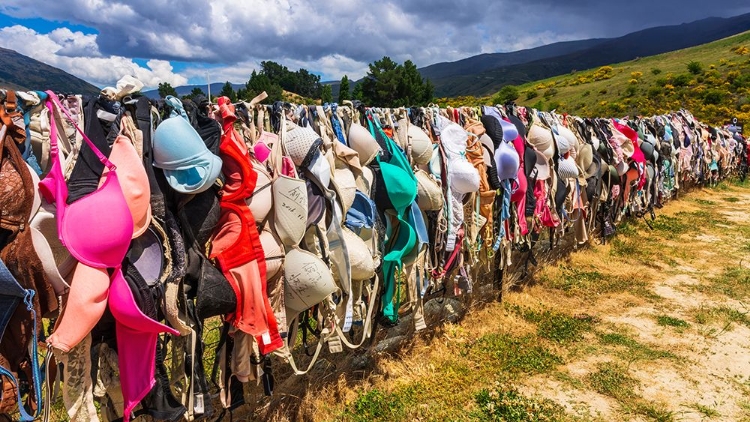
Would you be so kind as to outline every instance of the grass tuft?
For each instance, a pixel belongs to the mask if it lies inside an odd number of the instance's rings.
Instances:
[[[697,403],[695,403],[689,407],[696,410],[702,415],[707,418],[716,418],[721,416],[719,412],[715,408]]]
[[[595,391],[601,394],[606,395],[621,401],[631,400],[637,397],[634,388],[639,385],[638,381],[629,375],[626,368],[619,364],[611,362],[607,362],[598,365],[597,371],[589,374],[587,377],[587,381]]]
[[[541,312],[526,308],[516,307],[511,308],[527,321],[532,323],[537,324],[537,334],[541,337],[559,343],[563,343],[582,340],[584,333],[590,330],[597,319],[589,315],[572,316],[547,310]]]
[[[695,202],[700,205],[708,206],[712,206],[716,205],[716,202],[709,200],[702,199],[698,198],[699,199],[695,199]]]
[[[565,412],[563,407],[548,399],[527,397],[523,395],[513,387],[508,388],[497,386],[493,389],[482,389],[475,397],[475,402],[479,409],[476,413],[478,421],[530,422],[559,421],[565,417]]]
[[[391,421],[408,420],[407,410],[417,402],[418,392],[418,386],[412,385],[390,393],[382,391],[378,389],[372,389],[361,395],[350,405],[343,415],[345,420],[356,422],[365,422],[374,420]]]
[[[690,227],[684,218],[679,218],[667,215],[658,215],[656,219],[652,223],[653,230],[661,234],[665,234],[673,236],[677,236],[686,233],[690,230]]]
[[[564,266],[560,266],[559,271],[551,272],[544,272],[541,278],[542,283],[548,287],[564,291],[567,295],[586,295],[616,293],[628,291],[632,293],[645,286],[646,282],[642,280],[619,275],[605,274],[594,268],[581,268]]]
[[[601,344],[609,346],[619,346],[624,348],[624,352],[620,354],[622,358],[630,361],[643,360],[652,360],[666,358],[676,358],[676,356],[670,352],[655,349],[640,343],[633,339],[623,334],[617,333],[600,333],[598,336]]]
[[[639,400],[635,406],[634,411],[636,413],[647,417],[656,422],[671,422],[675,420],[675,415],[673,411],[665,410],[663,405],[661,404]]]
[[[532,336],[514,337],[507,334],[489,334],[480,338],[477,342],[478,349],[482,353],[490,355],[497,370],[512,373],[540,373],[548,371],[563,363],[562,359],[544,347]]]
[[[681,319],[664,315],[660,315],[656,317],[658,325],[663,326],[668,326],[678,328],[686,328],[690,325],[685,321]]]

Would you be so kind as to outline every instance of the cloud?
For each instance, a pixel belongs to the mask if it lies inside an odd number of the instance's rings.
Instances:
[[[387,55],[398,61],[412,60],[419,66],[464,58],[475,54],[516,50],[558,41],[595,37],[616,36],[655,25],[676,24],[711,16],[726,16],[750,11],[747,0],[716,0],[709,2],[694,0],[632,0],[628,2],[606,0],[429,0],[220,0],[54,0],[2,0],[0,12],[19,18],[37,18],[83,25],[97,30],[99,36],[47,37],[58,46],[57,55],[78,57],[90,53],[89,57],[144,57],[165,61],[177,60],[190,63],[182,73],[189,78],[200,78],[208,70],[216,80],[245,81],[261,60],[273,60],[292,68],[302,67],[323,73],[323,79],[339,79],[344,73],[356,77],[364,76],[368,63]],[[158,71],[176,78],[180,76],[157,63]]]
[[[97,44],[97,35],[71,31],[67,28],[58,28],[47,34],[43,34],[21,25],[0,28],[0,47],[8,48],[64,70],[101,87],[109,85],[114,86],[117,80],[128,73],[135,76],[148,87],[154,87],[165,81],[175,86],[187,84],[187,78],[174,72],[171,64],[164,60],[153,59],[146,62],[146,67],[141,66],[132,60],[121,56],[106,56],[101,53]]]
[[[143,57],[201,63],[224,68],[223,74],[235,73],[229,67],[271,59],[291,67],[301,66],[324,74],[324,78],[339,78],[346,73],[364,73],[368,63],[387,55],[399,61],[409,59],[422,66],[440,61],[455,60],[486,51],[507,51],[514,48],[539,45],[551,38],[549,32],[554,30],[542,25],[535,29],[527,27],[526,12],[513,12],[518,19],[510,19],[509,11],[519,9],[520,0],[502,0],[491,2],[472,0],[397,1],[393,0],[331,0],[316,2],[304,0],[225,0],[221,1],[187,0],[155,1],[151,0],[57,0],[48,6],[40,0],[4,0],[0,12],[19,17],[39,17],[51,20],[66,21],[94,28],[100,33],[96,40],[101,54],[128,57]],[[565,31],[563,38],[574,36],[573,31]],[[523,41],[519,43],[518,33],[524,33]]]

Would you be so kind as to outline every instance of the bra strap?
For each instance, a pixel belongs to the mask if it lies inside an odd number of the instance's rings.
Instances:
[[[51,91],[45,91],[48,95],[48,102],[51,100],[66,116],[76,129],[82,136],[85,141],[97,156],[100,162],[106,166],[111,171],[116,170],[116,166],[104,155],[81,129],[74,119],[67,110],[60,102],[56,94]],[[54,150],[57,146],[57,140],[51,137],[51,140]]]

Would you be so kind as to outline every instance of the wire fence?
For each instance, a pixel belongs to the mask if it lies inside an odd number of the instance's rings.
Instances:
[[[549,242],[549,236],[542,234],[532,251],[536,252],[536,263],[531,265],[530,271],[524,254],[516,252],[512,264],[504,271],[501,290],[495,283],[495,272],[492,262],[488,262],[486,254],[482,254],[482,259],[472,268],[471,275],[474,282],[474,293],[459,298],[468,310],[478,308],[502,299],[503,293],[533,281],[535,272],[539,269],[563,258],[582,246],[576,245],[573,233],[565,233],[553,247]],[[300,397],[288,391],[304,390],[308,383],[295,378],[289,366],[280,360],[274,360],[274,372],[277,380],[279,401],[284,403],[284,398],[293,397],[296,402],[283,408],[283,403],[273,405],[274,397],[266,397],[262,388],[251,383],[245,390],[245,405],[224,416],[227,421],[231,418],[235,421],[267,419],[269,415],[280,409],[287,413],[294,412],[300,401]],[[374,339],[370,344],[366,342],[363,349],[354,353],[332,354],[324,350],[319,359],[321,370],[309,375],[307,380],[317,377],[316,388],[320,388],[325,382],[331,382],[344,372],[352,368],[351,360],[369,353],[372,347],[387,336],[389,329],[381,326],[373,335]],[[204,321],[202,340],[204,345],[204,352],[201,358],[206,371],[206,376],[210,379],[218,347],[220,343],[223,324],[220,317],[213,317]],[[51,409],[51,421],[69,420],[61,395],[57,394],[53,401]],[[691,189],[718,186],[714,181],[693,181],[685,180],[680,190],[680,197]],[[221,409],[218,388],[209,382],[211,395],[215,412],[211,420],[215,420]],[[717,184],[729,183],[745,183],[743,175],[732,175]],[[293,353],[304,364],[307,358],[302,346],[298,343]],[[453,296],[449,292],[452,286],[447,285],[440,295],[433,295],[434,300]],[[429,335],[434,334],[442,324],[429,326],[423,334]],[[172,353],[168,347],[165,360],[166,367],[171,367]],[[593,232],[590,237],[590,242],[601,242],[600,232]],[[95,400],[95,404],[100,421],[105,419],[101,411],[101,403]],[[147,415],[142,415],[139,420],[150,422],[156,420]],[[375,369],[373,367],[356,370],[364,374]],[[45,332],[49,329],[51,322],[45,319]],[[19,420],[19,415],[14,413],[13,420]]]

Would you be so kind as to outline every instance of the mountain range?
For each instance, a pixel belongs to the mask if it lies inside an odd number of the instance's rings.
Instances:
[[[90,94],[100,93],[100,89],[93,85],[60,69],[46,64],[10,49],[0,48],[0,86],[17,90],[50,90],[63,93]]]
[[[178,95],[182,96],[190,94],[194,88],[198,88],[202,90],[204,94],[208,94],[207,84],[201,85],[186,85],[175,87],[175,89]],[[217,95],[222,89],[226,82],[216,82],[210,84],[210,91],[213,96]],[[153,90],[145,91],[142,93],[149,98],[157,99],[160,98],[157,88]],[[236,91],[241,88],[245,88],[245,83],[240,84],[232,83],[232,88]]]
[[[651,28],[610,39],[597,39],[560,43],[509,53],[484,54],[449,63],[440,63],[419,69],[421,74],[435,84],[435,97],[452,97],[462,95],[486,95],[496,92],[504,85],[516,85],[590,68],[631,60],[704,44],[750,30],[750,13],[730,18],[708,18],[684,24]]]
[[[631,60],[704,44],[750,30],[750,14],[727,18],[708,18],[684,24],[651,28],[628,34],[621,37],[561,42],[513,52],[482,54],[455,61],[435,64],[418,69],[422,76],[433,81],[436,97],[452,97],[468,95],[480,96],[492,94],[505,85],[517,85],[605,65]],[[0,86],[18,89],[50,89],[61,92],[98,93],[99,88],[66,72],[11,50],[0,48]],[[195,86],[206,92],[206,85],[188,85],[175,87],[179,95],[189,94]],[[218,93],[225,83],[217,82],[211,84],[211,93]],[[339,81],[330,81],[334,98],[338,97]],[[158,98],[158,90],[151,90],[143,93],[151,98]],[[232,84],[235,91],[244,84]]]

